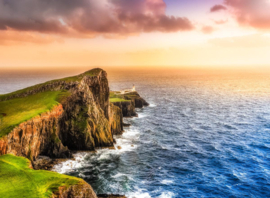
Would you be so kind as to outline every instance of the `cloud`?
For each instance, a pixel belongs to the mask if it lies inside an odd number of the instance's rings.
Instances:
[[[221,5],[214,5],[210,10],[210,12],[217,12],[223,10],[227,10],[227,8],[225,6]]]
[[[233,11],[233,16],[237,19],[238,23],[242,25],[249,26],[259,29],[266,30],[266,29],[270,29],[270,11],[269,13],[270,7],[270,1],[268,0],[225,0],[225,4],[230,7]]]
[[[212,34],[210,33],[214,32],[214,28],[211,26],[205,26],[203,27],[202,28],[202,32],[205,34]]]
[[[163,0],[104,0],[100,1],[96,0],[22,0],[0,0],[0,30],[4,31],[10,29],[20,31],[32,31],[49,34],[63,34],[71,36],[84,36],[86,37],[100,34],[105,35],[122,35],[137,34],[143,32],[152,32],[156,31],[165,32],[172,32],[192,30],[194,25],[187,19],[188,18],[169,16],[165,14],[166,6]]]

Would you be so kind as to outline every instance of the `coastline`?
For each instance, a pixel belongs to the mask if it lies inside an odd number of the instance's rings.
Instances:
[[[2,138],[0,135],[0,156],[8,156],[11,154],[15,157],[20,156],[28,159],[31,166],[29,172],[33,169],[48,172],[57,164],[74,160],[76,153],[83,151],[94,153],[103,148],[109,150],[113,149],[118,150],[122,149],[121,145],[117,145],[116,141],[113,137],[118,135],[122,135],[124,131],[123,127],[129,125],[123,122],[123,117],[129,117],[137,116],[135,108],[139,108],[150,105],[134,90],[124,94],[116,94],[109,91],[107,73],[101,69],[94,69],[77,76],[56,80],[50,81],[20,90],[9,94],[1,95],[0,100],[0,105],[4,111],[3,115],[8,115],[3,117]],[[52,189],[52,194],[57,197],[66,196],[73,197],[81,190],[80,197],[87,196],[96,197],[95,193],[89,184],[84,181],[83,185],[79,184],[73,185],[67,188],[60,183],[56,185],[58,190]],[[20,115],[18,111],[10,111],[9,106],[21,105],[22,116],[28,112],[35,110],[32,106],[34,100],[38,109],[45,102],[45,98],[53,105],[44,107],[26,117],[20,116],[18,120],[10,120],[13,114]],[[103,194],[102,197],[125,197],[120,195]],[[76,177],[73,176],[75,184],[77,181]],[[11,156],[3,159],[13,159]],[[2,160],[1,167],[6,162]]]
[[[50,170],[58,173],[65,174],[72,174],[75,169],[78,169],[86,167],[90,164],[86,163],[88,162],[84,163],[83,162],[86,158],[90,158],[95,155],[99,156],[99,160],[106,159],[111,155],[116,155],[120,157],[123,153],[128,152],[129,152],[136,149],[136,145],[134,145],[130,142],[127,146],[127,144],[123,142],[123,136],[132,136],[137,135],[140,133],[138,131],[134,131],[134,129],[130,129],[131,126],[132,128],[132,124],[127,124],[128,123],[133,119],[139,119],[144,117],[139,115],[141,114],[136,111],[137,115],[135,116],[130,116],[124,117],[127,126],[124,126],[124,130],[122,134],[115,135],[114,137],[115,143],[114,142],[114,147],[106,148],[99,148],[94,151],[74,151],[73,154],[74,158],[70,159],[69,158],[61,160],[57,160],[53,165]],[[102,193],[104,194],[97,194],[98,197],[118,198],[122,198],[131,197],[127,194],[123,195],[119,195],[119,193],[107,194]],[[149,107],[154,107],[154,105],[149,104]],[[135,111],[136,109],[141,109],[139,108],[135,108]],[[132,193],[132,197],[134,197],[133,195]],[[84,179],[83,177],[80,178]],[[92,185],[91,182],[90,185]]]

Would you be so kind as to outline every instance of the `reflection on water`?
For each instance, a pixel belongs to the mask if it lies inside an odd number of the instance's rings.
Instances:
[[[99,150],[95,153],[77,153],[74,161],[70,160],[54,167],[56,171],[80,177],[84,179],[91,184],[97,193],[118,193],[138,197],[270,197],[270,191],[270,107],[270,81],[269,74],[251,73],[197,72],[180,70],[170,71],[151,71],[139,70],[131,72],[109,70],[110,88],[114,90],[130,87],[134,84],[141,95],[151,104],[149,107],[138,110],[139,117],[124,120],[133,126],[126,128],[124,134],[116,137],[117,143],[122,149],[111,150],[107,149]],[[0,86],[0,93],[13,89],[16,83],[22,86],[32,81],[39,82],[36,76],[30,76],[26,82],[22,77],[13,83]],[[7,82],[0,77],[0,82]]]

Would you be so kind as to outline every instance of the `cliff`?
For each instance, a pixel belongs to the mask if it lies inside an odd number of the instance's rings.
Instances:
[[[123,115],[121,109],[112,103],[110,103],[110,110],[109,112],[111,131],[113,135],[117,135],[122,134],[123,130]]]
[[[123,94],[117,91],[111,91],[110,94],[110,100],[113,104],[121,109],[123,117],[130,117],[137,116],[137,114],[135,110],[135,108],[142,108],[149,105],[136,91]]]
[[[53,158],[67,158],[72,157],[71,150],[95,150],[95,148],[108,147],[114,146],[113,135],[122,134],[123,130],[123,117],[132,116],[136,116],[135,108],[148,105],[137,93],[123,95],[115,101],[111,98],[107,78],[107,73],[101,69],[93,69],[80,75],[47,82],[8,94],[0,95],[0,166],[2,158],[2,166],[18,167],[18,165],[10,163],[9,160],[14,161],[10,154],[27,158],[30,160],[35,168],[46,167],[46,159],[38,156],[47,156]],[[97,198],[90,185],[82,180],[73,178],[64,178],[68,183],[63,182],[61,175],[53,175],[53,180],[59,177],[56,183],[51,184],[49,180],[44,179],[39,181],[33,181],[32,184],[24,187],[29,191],[31,185],[37,186],[36,182],[40,182],[45,185],[41,188],[53,187],[45,190],[50,194],[45,193],[44,197],[86,197],[92,197]],[[24,189],[16,187],[13,191],[20,194],[20,191],[24,192]],[[41,173],[47,176],[52,173],[46,171]],[[34,194],[41,189],[32,189]],[[0,195],[7,192],[4,190],[0,190]],[[3,174],[3,169],[0,168],[0,174]],[[13,177],[19,176],[14,173]],[[16,172],[20,175],[23,172]],[[0,186],[5,184],[0,182]],[[28,195],[24,197],[32,197]],[[31,169],[30,172],[35,171]]]
[[[80,198],[97,198],[95,193],[89,184],[88,184],[83,180],[78,178],[60,174],[54,172],[39,170],[32,170],[31,163],[28,159],[11,155],[4,155],[0,157],[0,197],[11,198],[19,197],[36,198],[36,197],[41,198],[51,197],[56,198],[69,198],[73,197]]]
[[[121,115],[117,115],[117,109],[113,107],[114,112],[114,116],[109,116],[112,112],[109,101],[109,89],[106,72],[100,69],[95,69],[81,75],[74,77],[52,81],[10,94],[6,95],[0,97],[0,108],[6,116],[3,119],[3,123],[0,127],[0,155],[11,153],[15,155],[22,156],[35,160],[40,154],[52,157],[62,158],[71,157],[70,150],[93,150],[98,147],[108,147],[113,146],[113,140],[112,133],[119,133],[121,129]],[[23,122],[21,120],[20,112],[9,112],[8,106],[16,106],[24,104],[18,108],[24,114],[32,114],[32,117]],[[40,107],[45,103],[49,103],[45,100],[53,95],[56,95],[57,101],[53,101],[53,106],[44,108],[44,112],[40,111]],[[32,105],[32,101],[37,102],[37,115],[32,113],[35,109],[35,105]],[[15,117],[18,120],[9,125],[10,120]],[[29,102],[29,107],[25,104]],[[41,95],[39,100],[37,96]]]

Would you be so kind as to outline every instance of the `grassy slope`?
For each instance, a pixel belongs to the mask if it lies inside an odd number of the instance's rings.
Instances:
[[[48,111],[52,109],[55,105],[59,104],[60,100],[69,95],[69,92],[65,91],[46,91],[48,92],[44,92],[22,98],[17,98],[5,101],[0,101],[0,113],[2,113],[7,114],[4,116],[2,115],[0,127],[0,138],[7,134],[15,127],[21,123],[30,119],[40,114]]]
[[[65,78],[61,79],[54,80],[39,84],[16,91],[11,93],[5,94],[0,95],[0,101],[2,101],[6,99],[6,98],[14,95],[19,94],[32,90],[36,89],[45,85],[48,84],[55,82],[61,81],[70,82],[80,81],[84,76],[96,76],[103,70],[99,69],[93,69],[91,70],[79,75]]]
[[[30,87],[7,94],[0,95],[0,138],[8,134],[15,127],[21,123],[30,119],[40,114],[48,111],[52,109],[55,105],[59,104],[60,100],[69,95],[69,92],[65,91],[48,91],[25,97],[20,98],[16,98],[4,101],[8,97],[17,94],[23,93],[37,88],[50,83],[58,81],[72,82],[79,81],[85,76],[96,76],[103,70],[99,69],[93,69],[77,76],[74,76],[66,78],[50,81]]]
[[[83,181],[83,180],[73,177],[56,173],[50,171],[36,170],[30,169],[29,166],[30,161],[27,159],[22,157],[18,157],[11,155],[4,155],[0,157],[0,197],[11,198],[42,198],[51,197],[52,193],[57,191],[58,187],[63,186],[69,187],[68,186],[77,184]]]
[[[120,94],[120,92],[116,92],[112,91],[110,93],[110,100],[109,98],[110,102],[114,103],[115,102],[123,102],[128,101],[130,100],[125,100],[123,95]]]

